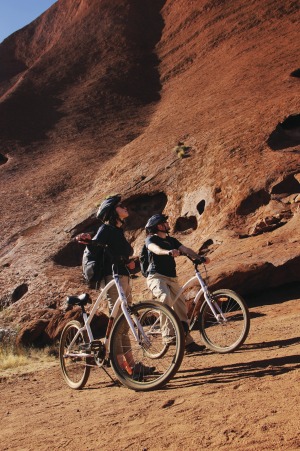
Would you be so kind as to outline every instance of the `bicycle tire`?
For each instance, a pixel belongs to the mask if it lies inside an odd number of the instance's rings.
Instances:
[[[148,345],[139,333],[140,341],[136,342],[123,313],[118,317],[112,331],[110,343],[110,357],[111,365],[118,380],[125,386],[136,391],[148,391],[160,388],[170,381],[180,367],[184,354],[184,346],[185,340],[183,327],[176,314],[171,308],[157,301],[144,301],[130,307],[130,314],[137,330],[136,322],[141,324],[140,319],[143,315],[143,330],[149,341]],[[145,313],[154,312],[160,316],[162,323],[167,321],[168,327],[172,327],[175,338],[174,343],[162,354],[160,358],[157,358],[161,348],[165,348],[161,329],[154,334],[151,328],[152,322],[148,323],[145,319]],[[151,374],[147,374],[148,369],[155,367]]]
[[[86,365],[87,363],[87,357],[82,357],[79,355],[83,353],[79,346],[90,342],[89,341],[86,331],[81,331],[71,349],[72,356],[68,357],[68,349],[71,342],[79,330],[82,326],[78,321],[73,320],[67,323],[62,332],[59,345],[59,357],[62,374],[67,384],[73,389],[79,389],[83,388],[87,381],[90,374],[90,367]],[[74,354],[78,354],[75,357]]]
[[[201,307],[198,321],[199,331],[203,341],[209,349],[218,353],[229,353],[238,349],[244,342],[248,335],[250,327],[250,317],[248,308],[243,298],[234,291],[225,289],[220,289],[211,294],[213,302],[217,302],[227,322],[219,322],[214,316],[206,300]]]

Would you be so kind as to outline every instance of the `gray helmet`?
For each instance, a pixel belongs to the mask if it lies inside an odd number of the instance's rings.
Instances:
[[[166,222],[168,220],[168,216],[167,216],[163,214],[156,214],[149,218],[149,219],[147,223],[146,224],[145,228],[147,231],[153,229],[159,224]]]
[[[114,195],[116,196],[111,196],[105,199],[101,204],[98,210],[97,214],[97,218],[103,221],[106,221],[113,210],[121,200],[121,196],[119,195]]]

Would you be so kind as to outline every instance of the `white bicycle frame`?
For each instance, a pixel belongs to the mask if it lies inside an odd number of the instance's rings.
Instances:
[[[195,275],[190,279],[182,286],[175,299],[173,305],[175,304],[177,300],[183,293],[187,288],[194,286],[196,281],[198,280],[201,288],[200,289],[193,300],[193,303],[195,306],[203,293],[204,297],[210,308],[213,314],[218,322],[227,322],[227,320],[224,316],[218,304],[218,303],[213,304],[211,298],[208,288],[203,279],[198,269],[195,269]]]
[[[77,338],[80,333],[86,330],[90,341],[93,342],[94,340],[90,324],[96,312],[101,300],[106,298],[107,293],[110,288],[116,285],[119,296],[113,307],[112,311],[110,315],[107,329],[103,344],[105,345],[106,353],[106,357],[108,356],[110,345],[110,333],[115,320],[118,315],[120,306],[132,333],[135,339],[139,344],[142,338],[143,346],[149,346],[150,342],[139,321],[135,318],[134,322],[139,332],[136,331],[131,317],[128,310],[128,305],[126,296],[120,282],[119,275],[117,274],[113,274],[113,279],[105,287],[101,289],[100,293],[89,315],[84,310],[83,315],[84,325],[77,332],[69,345],[68,350],[71,349]],[[84,352],[79,354],[82,357],[89,357],[92,355]],[[69,357],[78,356],[78,353],[74,354],[68,351],[67,354]]]

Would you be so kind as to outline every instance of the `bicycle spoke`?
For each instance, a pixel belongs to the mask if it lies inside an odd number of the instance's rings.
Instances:
[[[59,353],[61,369],[65,380],[70,387],[76,389],[82,388],[85,384],[90,374],[90,368],[86,362],[86,354],[84,347],[87,341],[86,335],[82,332],[78,332],[81,326],[79,322],[75,321],[72,321],[66,325],[62,333],[60,344]]]
[[[199,320],[199,330],[206,345],[214,351],[222,353],[230,352],[239,348],[247,337],[249,330],[250,322],[248,310],[242,298],[234,292],[230,290],[219,290],[213,294],[212,299],[217,313],[221,312],[216,319],[206,301],[201,308]]]
[[[162,304],[158,303],[141,303],[132,307],[132,313],[136,321],[134,321],[137,334],[139,338],[139,342],[136,341],[130,329],[124,316],[119,317],[112,333],[110,354],[112,366],[119,380],[125,385],[136,390],[148,390],[160,387],[170,380],[179,367],[183,356],[184,346],[183,330],[181,325],[177,318],[171,310]],[[164,321],[168,321],[174,329],[174,343],[171,347],[164,343],[160,323]],[[143,335],[138,329],[136,322],[143,328]]]

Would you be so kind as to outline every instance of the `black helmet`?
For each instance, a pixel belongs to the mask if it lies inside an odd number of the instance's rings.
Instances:
[[[111,196],[106,198],[101,204],[96,215],[99,220],[105,221],[107,220],[110,214],[120,201],[122,196],[118,195],[114,195],[116,196]]]
[[[146,224],[145,229],[148,230],[155,228],[157,225],[165,222],[168,220],[168,216],[167,216],[163,214],[156,214],[151,217],[150,218]]]

